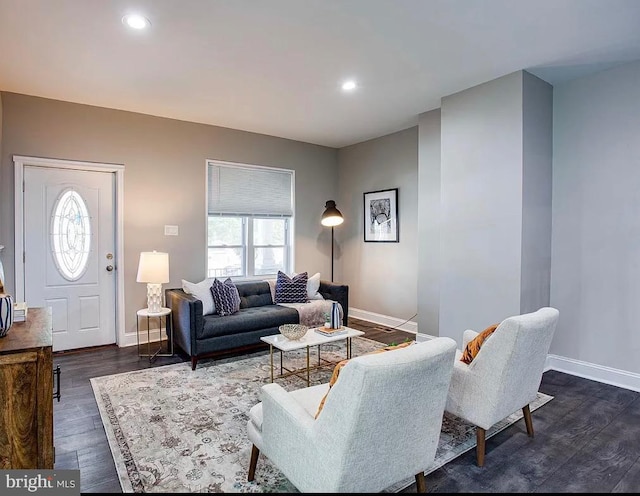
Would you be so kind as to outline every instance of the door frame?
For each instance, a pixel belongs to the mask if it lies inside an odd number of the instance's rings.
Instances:
[[[115,338],[118,346],[123,346],[125,341],[124,257],[124,234],[123,223],[124,201],[124,176],[125,166],[121,164],[100,163],[13,155],[14,169],[15,213],[15,297],[17,301],[25,301],[24,221],[24,168],[28,166],[72,170],[106,172],[115,173],[115,252],[114,259],[116,268],[115,321]]]

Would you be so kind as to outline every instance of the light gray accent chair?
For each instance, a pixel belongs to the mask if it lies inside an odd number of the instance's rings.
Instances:
[[[424,471],[433,465],[454,361],[456,344],[451,338],[441,337],[401,349],[353,358],[342,368],[318,418],[314,418],[321,400],[329,389],[328,384],[288,392],[276,383],[262,386],[262,402],[251,409],[247,426],[249,438],[253,444],[248,479],[254,480],[260,451],[275,464],[300,492],[380,492],[396,483],[415,476],[418,492],[427,492]]]
[[[475,425],[477,442],[476,452],[477,466],[484,466],[486,431],[499,421],[522,409],[528,435],[533,438],[534,433],[529,404],[536,398],[541,381],[546,359],[559,317],[559,310],[549,307],[543,307],[535,312],[506,318],[484,342],[478,353],[469,365],[459,360],[463,352],[457,351],[453,373],[445,410]],[[472,330],[465,330],[463,338],[463,348],[479,334]]]

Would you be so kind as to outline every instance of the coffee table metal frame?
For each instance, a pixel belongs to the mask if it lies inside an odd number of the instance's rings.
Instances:
[[[346,359],[352,358],[352,338],[364,335],[363,331],[345,327],[346,332],[333,336],[325,336],[316,332],[315,327],[309,329],[305,335],[299,340],[291,340],[280,334],[271,335],[259,338],[270,346],[270,373],[271,382],[274,382],[275,377],[274,372],[274,347],[280,351],[280,374],[278,378],[288,377],[294,375],[306,381],[307,387],[310,386],[310,371],[319,368],[330,365],[334,365],[337,363],[325,359],[321,357],[320,350],[320,345],[346,340]],[[289,369],[283,365],[283,352],[297,350],[306,348],[306,367],[299,369]],[[310,348],[317,345],[318,351],[318,364],[311,367],[310,352]]]

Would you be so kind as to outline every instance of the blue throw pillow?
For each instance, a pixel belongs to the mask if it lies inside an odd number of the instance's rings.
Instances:
[[[210,289],[214,301],[215,309],[215,313],[224,316],[233,314],[239,311],[240,307],[240,297],[237,288],[230,278],[228,278],[223,282],[215,278]]]
[[[278,271],[275,289],[275,303],[302,303],[307,302],[307,286],[308,274],[307,272],[303,272],[291,278],[282,272]]]

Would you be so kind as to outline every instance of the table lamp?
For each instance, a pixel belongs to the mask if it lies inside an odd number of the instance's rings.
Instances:
[[[162,306],[162,283],[169,283],[169,260],[168,253],[154,251],[150,252],[141,252],[139,262],[137,277],[137,282],[147,283],[147,299],[148,311],[151,313],[160,313]]]

